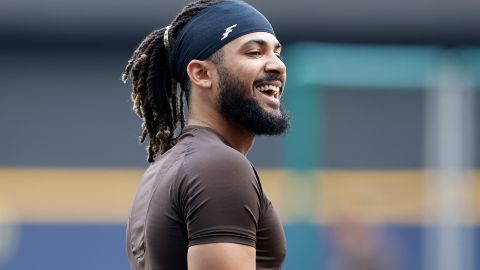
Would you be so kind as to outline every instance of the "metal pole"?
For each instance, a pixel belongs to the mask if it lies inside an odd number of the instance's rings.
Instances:
[[[443,55],[431,79],[431,83],[426,95],[426,158],[427,162],[426,187],[427,192],[426,211],[425,215],[426,221],[424,269],[429,270],[452,270],[456,269],[469,270],[474,270],[474,246],[472,234],[472,229],[468,227],[473,217],[473,190],[474,185],[472,172],[474,167],[474,101],[472,79],[452,52]]]

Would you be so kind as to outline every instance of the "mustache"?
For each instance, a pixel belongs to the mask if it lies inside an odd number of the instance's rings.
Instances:
[[[284,82],[284,81],[281,75],[276,73],[268,73],[265,75],[260,77],[253,81],[254,86],[255,84],[267,81],[280,81],[282,84],[283,86]]]

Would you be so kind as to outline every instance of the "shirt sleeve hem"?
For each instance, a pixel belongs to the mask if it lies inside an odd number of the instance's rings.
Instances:
[[[213,237],[198,239],[189,242],[188,247],[190,247],[196,245],[204,244],[219,243],[232,243],[250,246],[256,248],[256,244],[255,241],[239,238],[234,238],[230,236],[228,237],[224,236],[226,237],[217,237],[211,238]]]

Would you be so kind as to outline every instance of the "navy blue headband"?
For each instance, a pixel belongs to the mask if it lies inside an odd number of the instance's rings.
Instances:
[[[204,60],[220,49],[226,44],[238,37],[255,32],[266,32],[275,35],[272,27],[268,20],[258,11],[247,3],[239,1],[224,1],[209,7],[202,11],[188,22],[182,29],[177,37],[172,51],[178,80],[184,85],[188,78],[187,67],[192,59]]]

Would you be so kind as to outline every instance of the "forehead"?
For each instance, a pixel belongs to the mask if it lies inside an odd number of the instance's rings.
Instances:
[[[228,50],[233,49],[239,49],[246,45],[251,44],[251,41],[263,41],[265,46],[271,47],[274,48],[278,47],[280,43],[279,42],[275,36],[269,33],[265,32],[253,32],[255,33],[250,33],[239,37],[233,40],[224,46],[224,48]],[[256,42],[252,44],[259,44],[260,43]]]

